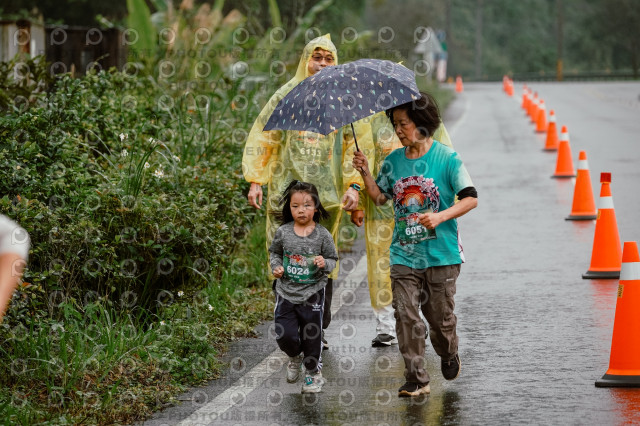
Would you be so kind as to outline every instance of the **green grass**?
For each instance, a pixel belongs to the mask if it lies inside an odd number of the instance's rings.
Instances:
[[[236,252],[236,259],[218,282],[211,281],[202,290],[172,294],[173,301],[154,314],[138,309],[124,311],[114,308],[108,300],[102,299],[83,305],[70,300],[57,306],[49,319],[25,317],[23,326],[0,328],[0,418],[9,424],[49,424],[72,423],[107,424],[131,422],[144,419],[154,411],[173,401],[174,397],[188,386],[199,384],[219,376],[222,368],[220,357],[230,341],[239,337],[252,335],[254,326],[271,316],[272,297],[266,274],[266,254],[264,248],[264,220],[258,220],[247,239]]]

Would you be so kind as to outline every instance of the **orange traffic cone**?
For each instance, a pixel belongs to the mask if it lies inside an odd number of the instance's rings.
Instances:
[[[587,156],[585,151],[579,151],[579,158],[576,182],[574,190],[573,203],[571,213],[565,220],[592,220],[597,218],[596,214],[597,212],[595,205],[588,165]]]
[[[601,189],[597,215],[592,253],[591,263],[588,271],[581,276],[585,279],[598,278],[617,278],[620,276],[621,262],[621,246],[610,187],[611,177],[611,173],[601,173]]]
[[[534,95],[531,101],[530,108],[529,106],[529,111],[530,121],[535,124],[537,118],[538,104],[538,97],[537,92],[534,92]]]
[[[510,79],[508,79],[507,84],[507,92],[508,96],[513,96],[514,92],[513,81]]]
[[[528,89],[526,85],[523,85],[523,89],[522,100],[521,108],[525,110],[526,112],[528,109]]]
[[[462,78],[459,76],[457,76],[456,79],[456,84],[455,91],[459,93],[462,92],[463,92],[463,87]]]
[[[610,357],[609,367],[603,377],[595,382],[596,387],[640,387],[640,308],[640,259],[637,245],[634,240],[630,242],[624,242],[624,248],[622,256],[622,263],[618,288]]]
[[[561,178],[576,177],[575,172],[573,167],[572,158],[568,136],[568,132],[564,131],[563,134],[566,138],[561,140],[559,144],[556,165],[556,169],[554,175],[551,176],[554,178]],[[567,129],[563,126],[563,131]]]
[[[536,122],[536,132],[543,133],[547,131],[547,127],[546,110],[544,102],[542,99],[540,99]]]
[[[558,138],[556,124],[556,119],[554,110],[550,110],[548,126],[547,127],[547,135],[544,150],[557,150],[558,146]],[[563,138],[568,140],[568,136],[566,126],[563,126],[562,129],[563,134]]]
[[[530,118],[533,111],[533,104],[534,102],[538,102],[538,93],[535,92],[530,89],[529,90],[529,100],[527,103],[527,114]]]

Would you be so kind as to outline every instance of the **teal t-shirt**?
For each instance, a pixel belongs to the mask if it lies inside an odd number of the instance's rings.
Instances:
[[[442,223],[433,230],[429,230],[419,223],[418,215],[428,212],[438,212],[446,209],[453,205],[455,195],[464,188],[473,186],[471,179],[457,152],[435,140],[428,152],[420,158],[410,159],[405,156],[405,148],[396,149],[387,156],[382,165],[376,181],[382,193],[393,202],[395,225],[390,251],[390,265],[399,264],[419,269],[435,266],[459,264],[464,261],[458,233],[457,222],[454,218]]]

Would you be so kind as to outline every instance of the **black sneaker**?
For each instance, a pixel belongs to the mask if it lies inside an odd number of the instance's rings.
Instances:
[[[329,349],[329,346],[327,340],[325,338],[325,334],[324,330],[322,330],[322,334],[321,339],[323,347],[323,350],[325,350]]]
[[[372,341],[372,347],[384,347],[393,345],[398,343],[397,339],[393,336],[388,334],[378,334]]]
[[[443,359],[441,359],[441,369],[443,376],[446,380],[453,380],[457,378],[460,372],[461,366],[461,362],[458,354],[456,354],[454,358],[450,360],[446,361]]]
[[[424,384],[408,382],[398,389],[398,397],[409,397],[418,396],[422,394],[430,394],[430,387],[429,383]]]

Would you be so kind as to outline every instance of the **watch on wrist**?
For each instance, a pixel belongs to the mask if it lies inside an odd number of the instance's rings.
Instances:
[[[361,187],[360,185],[356,183],[352,183],[350,186],[350,188],[352,188],[359,192],[361,191]]]

